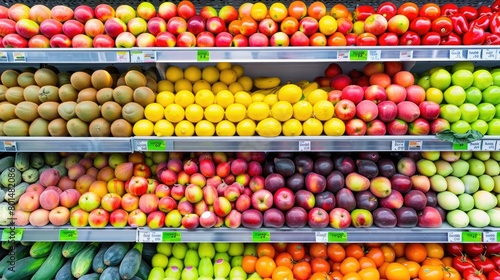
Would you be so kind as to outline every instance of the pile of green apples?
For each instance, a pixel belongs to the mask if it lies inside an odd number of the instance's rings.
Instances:
[[[458,62],[452,66],[446,67],[438,66],[418,75],[417,84],[423,87],[426,91],[426,100],[435,102],[441,105],[440,117],[448,122],[449,128],[452,131],[458,133],[465,133],[472,129],[479,131],[484,135],[500,135],[500,67],[490,69],[483,67],[475,67],[472,62]]]

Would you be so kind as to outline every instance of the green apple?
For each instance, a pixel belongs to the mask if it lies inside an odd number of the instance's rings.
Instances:
[[[500,174],[500,164],[495,160],[491,158],[484,162],[485,166],[485,174],[491,176],[496,176]]]
[[[219,243],[215,243],[214,245],[216,253],[217,252],[226,252],[228,251],[230,247],[230,243],[225,242],[221,242]]]
[[[157,252],[162,254],[168,257],[171,256],[172,252],[172,243],[158,243],[156,247]]]
[[[459,120],[460,120],[461,115],[461,111],[458,106],[451,104],[445,104],[441,106],[440,113],[440,117],[446,119],[448,122],[453,123]]]
[[[187,251],[188,251],[187,246],[185,243],[175,243],[172,248],[172,254],[174,257],[179,259],[182,260],[185,258]]]
[[[469,61],[462,61],[455,63],[452,67],[452,73],[453,73],[459,70],[467,70],[471,72],[474,72],[474,67],[475,67],[473,63]]]
[[[168,227],[173,228],[177,228],[181,226],[182,215],[180,214],[179,210],[175,209],[169,212],[168,212],[165,218],[165,226]]]
[[[460,203],[459,209],[466,212],[472,210],[474,207],[474,199],[472,195],[467,193],[463,193],[465,194],[461,194],[458,196]]]
[[[487,88],[493,84],[493,79],[491,74],[489,71],[482,69],[473,72],[474,80],[472,86],[479,88],[481,90],[483,90]]]
[[[492,76],[493,80],[493,85],[498,86],[500,86],[500,69],[496,68],[498,69],[495,69],[491,71],[490,72]]]
[[[199,246],[199,243],[195,242],[191,242],[187,243],[187,245],[188,249],[192,249],[197,250]]]
[[[432,68],[431,70],[430,83],[431,87],[435,87],[443,91],[447,89],[450,86],[451,82],[451,75],[447,70],[443,69],[438,69],[433,72],[432,73]]]
[[[500,118],[500,104],[499,104],[495,106],[496,113],[495,114],[495,118]]]
[[[496,118],[495,118],[488,122],[488,129],[487,134],[490,135],[500,135],[500,119]]]
[[[457,106],[458,106],[464,103],[466,98],[466,94],[464,88],[463,88],[459,86],[449,86],[444,92],[444,100],[449,104],[453,104]]]
[[[199,265],[200,258],[197,251],[193,249],[188,249],[185,255],[184,262],[184,266],[186,267],[191,266],[198,267]]]
[[[431,87],[430,80],[430,76],[426,75],[428,76],[423,76],[417,80],[417,85],[421,86],[425,91]]]
[[[421,151],[421,156],[425,159],[432,160],[430,161],[435,161],[439,159],[440,157],[440,152],[438,151],[423,151],[422,153]]]
[[[469,169],[469,164],[466,160],[460,159],[456,161],[452,163],[451,162],[452,169],[453,167],[453,171],[451,174],[452,176],[459,177],[465,176],[468,173]]]
[[[458,208],[460,204],[460,202],[457,195],[449,191],[445,191],[437,194],[437,201],[439,206],[448,211],[450,211]]]
[[[465,89],[469,88],[472,84],[474,80],[474,77],[472,72],[468,70],[463,69],[459,69],[461,70],[458,70],[452,74],[451,79],[452,85],[460,86],[461,87]]]
[[[473,105],[477,105],[481,102],[482,98],[482,91],[475,87],[470,87],[465,90],[466,94],[466,97],[465,102],[475,104]]]
[[[495,207],[496,207],[498,201],[495,195],[488,191],[480,190],[479,191],[473,194],[474,199],[475,203],[475,208],[486,211]]]
[[[479,116],[479,110],[477,106],[471,103],[463,103],[463,104],[459,106],[459,108],[461,111],[461,120],[463,120],[467,122],[467,123],[471,123],[477,120]]]
[[[474,150],[473,155],[476,159],[478,159],[483,162],[487,161],[491,157],[491,153],[488,151],[475,151]]]
[[[229,255],[230,256],[239,256],[243,254],[244,250],[244,244],[242,243],[230,243],[230,244],[229,248],[227,252]]]
[[[468,160],[469,166],[469,174],[476,176],[480,176],[484,174],[485,170],[485,167],[484,162],[481,161],[481,160],[474,158],[472,158]]]
[[[453,176],[449,176],[445,178],[447,182],[447,191],[448,191],[456,195],[457,195],[461,194],[465,192],[465,188],[464,183],[457,177]]]
[[[436,174],[431,177],[430,176],[431,189],[436,192],[440,192],[448,190],[447,189],[447,180],[442,176],[438,174]]]
[[[437,169],[434,163],[434,162],[431,161],[426,159],[419,159],[416,164],[418,173],[428,177],[430,177],[437,173]]]
[[[482,134],[484,135],[487,133],[488,129],[488,124],[486,121],[482,120],[477,120],[471,124],[471,128],[478,131]]]
[[[198,250],[199,257],[202,258],[208,257],[209,259],[213,259],[215,255],[215,249],[213,244],[211,243],[200,243]]]
[[[500,104],[500,86],[489,86],[488,88],[484,89],[482,93],[483,97],[482,102],[490,103],[494,105],[496,105]]]
[[[485,191],[490,192],[494,189],[495,185],[495,181],[494,181],[493,177],[489,176],[489,175],[484,174],[478,177],[480,185],[480,189]]]
[[[243,256],[243,255],[239,256],[236,256],[232,257],[230,263],[232,268],[233,267],[242,266]]]
[[[474,154],[470,151],[462,151],[460,154],[460,159],[466,160],[470,159],[473,155]]]
[[[481,104],[477,105],[477,109],[479,110],[479,116],[478,118],[487,122],[494,118],[496,113],[496,109],[494,105],[490,103],[479,103]]]
[[[474,227],[480,228],[488,226],[490,224],[490,220],[489,216],[485,211],[478,209],[473,209],[466,213],[469,217],[470,225]]]
[[[460,178],[460,180],[464,183],[465,193],[470,194],[475,193],[478,189],[479,191],[480,183],[478,177],[469,174]]]
[[[257,256],[257,253],[256,244],[252,243],[246,243],[243,255],[248,255]]]
[[[490,153],[490,157],[495,160],[498,161],[500,161],[500,151],[491,151]]]
[[[471,128],[471,125],[467,122],[463,120],[459,120],[456,122],[451,124],[451,130],[456,133],[463,134],[467,133]]]
[[[428,101],[432,101],[438,103],[436,104],[441,104],[443,101],[443,92],[439,89],[433,87],[426,89],[426,95],[425,100]]]
[[[440,70],[445,70],[445,67],[441,66],[436,66],[432,68],[428,71],[429,76],[430,75],[431,75],[437,71]]]

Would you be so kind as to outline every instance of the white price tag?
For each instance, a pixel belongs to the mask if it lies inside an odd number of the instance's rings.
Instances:
[[[144,141],[143,140],[135,142],[137,143],[135,149],[137,151],[148,151],[147,145],[147,141]]]
[[[404,151],[405,149],[405,141],[403,140],[394,140],[393,142],[392,140],[392,145],[391,150],[394,151]]]
[[[162,232],[158,232],[146,231],[139,230],[138,229],[137,234],[136,242],[147,243],[158,243],[162,242]]]
[[[500,141],[499,139],[496,143],[496,150],[495,148],[496,151],[500,150]]]
[[[26,57],[24,52],[14,52],[13,54],[14,62],[26,62]]]
[[[129,52],[125,51],[118,51],[120,52],[116,52],[116,56],[117,62],[130,62],[130,57]]]
[[[482,143],[482,150],[487,151],[495,151],[497,143],[497,141],[495,140],[483,140]]]
[[[482,59],[487,60],[496,60],[497,56],[496,50],[492,49],[483,49],[482,52]]]
[[[477,49],[469,49],[467,52],[467,58],[470,60],[477,60],[481,59],[482,51]]]
[[[311,142],[309,141],[299,141],[299,151],[311,151]]]
[[[345,61],[349,61],[349,53],[351,52],[344,50],[341,50],[337,51],[337,60]]]
[[[154,51],[131,51],[130,54],[130,61],[133,62],[137,63],[148,62],[156,62],[156,52]]]
[[[156,52],[154,51],[143,51],[143,54],[144,62],[156,62]]]
[[[463,55],[463,50],[450,50],[450,59],[455,60],[459,60],[464,58]]]
[[[481,150],[482,145],[481,140],[478,140],[468,143],[468,150],[473,151],[477,151]]]
[[[8,57],[6,52],[0,52],[0,62],[8,62]]]
[[[379,61],[381,58],[381,50],[369,50],[368,53],[368,60],[371,61]]]
[[[413,50],[409,50],[405,51],[400,51],[400,60],[412,60],[413,58]]]
[[[488,243],[495,243],[499,241],[498,238],[498,232],[483,232],[483,242]]]
[[[452,242],[454,243],[458,242],[462,242],[462,233],[460,232],[448,232],[448,242]]]
[[[328,232],[315,232],[315,241],[318,242],[324,243],[328,242]]]
[[[8,152],[12,152],[17,151],[17,145],[15,141],[5,141],[3,142],[4,146],[4,150]]]

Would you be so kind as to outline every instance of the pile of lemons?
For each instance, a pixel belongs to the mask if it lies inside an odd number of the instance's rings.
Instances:
[[[290,83],[282,86],[277,90],[266,92],[252,93],[253,83],[251,78],[244,75],[243,66],[227,63],[218,63],[214,66],[208,66],[202,69],[196,66],[189,66],[183,70],[176,66],[171,66],[166,69],[165,80],[159,81],[156,102],[146,105],[144,112],[145,118],[133,124],[133,133],[137,136],[231,136],[252,136],[256,135],[270,137],[282,135],[287,136],[317,136],[321,135],[338,136],[345,134],[345,127],[344,122],[334,116],[334,104],[328,100],[328,94],[326,90],[319,88],[304,94],[302,88],[298,85]]]

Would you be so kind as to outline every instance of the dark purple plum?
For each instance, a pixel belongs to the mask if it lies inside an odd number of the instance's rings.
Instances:
[[[314,160],[314,172],[315,172],[322,175],[326,177],[327,176],[334,170],[334,165],[332,160],[328,157],[320,157]]]

